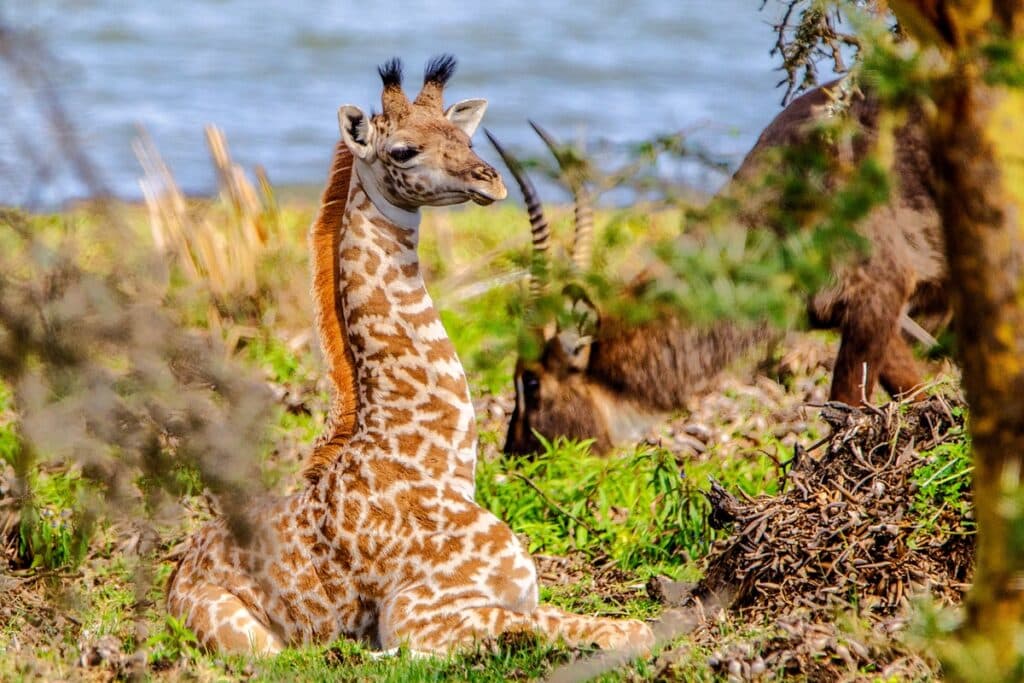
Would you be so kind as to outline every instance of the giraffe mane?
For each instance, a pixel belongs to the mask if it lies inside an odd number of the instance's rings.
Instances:
[[[345,444],[355,431],[357,410],[354,363],[345,328],[340,299],[338,243],[341,225],[347,204],[352,172],[353,156],[343,141],[339,141],[335,150],[328,182],[321,198],[320,206],[310,232],[310,245],[313,276],[312,294],[314,305],[315,326],[332,386],[332,395],[326,428],[316,443],[303,471],[305,478],[312,483],[317,482],[323,473],[337,458]],[[397,67],[400,75],[400,62]]]

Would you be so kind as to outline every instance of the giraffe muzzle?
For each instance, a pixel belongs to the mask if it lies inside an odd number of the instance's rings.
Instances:
[[[485,206],[504,199],[507,197],[507,190],[500,177],[495,175],[495,177],[485,184],[470,189],[469,193],[473,201],[478,205]]]

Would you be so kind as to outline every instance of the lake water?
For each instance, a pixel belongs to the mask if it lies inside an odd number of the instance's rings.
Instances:
[[[691,130],[712,149],[738,160],[779,108],[778,72],[769,51],[774,37],[769,25],[777,7],[759,13],[760,0],[657,0],[565,2],[538,0],[491,0],[477,4],[422,0],[403,3],[283,0],[177,0],[171,3],[123,0],[22,0],[0,5],[0,16],[11,26],[34,29],[56,58],[60,97],[87,151],[110,189],[120,196],[138,197],[139,166],[130,147],[139,125],[147,129],[183,187],[191,193],[210,192],[215,182],[201,131],[211,121],[224,128],[235,159],[244,165],[263,164],[274,184],[318,184],[323,180],[337,130],[335,110],[344,102],[377,107],[380,86],[374,67],[395,54],[406,60],[407,83],[417,85],[423,64],[430,55],[451,51],[461,61],[446,98],[486,97],[491,102],[484,125],[513,145],[541,151],[525,121],[532,117],[564,137],[592,137],[624,142],[659,133]],[[55,146],[42,143],[30,91],[2,70],[0,114],[9,124],[0,133],[0,203],[51,205],[85,192]],[[478,145],[487,157],[494,158],[486,144]]]

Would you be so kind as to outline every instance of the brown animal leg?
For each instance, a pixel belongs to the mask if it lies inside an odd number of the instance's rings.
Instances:
[[[830,400],[844,403],[855,406],[861,405],[864,400],[870,401],[878,376],[883,354],[882,344],[877,340],[843,330],[842,340],[835,364],[830,392]]]
[[[900,334],[896,334],[891,339],[886,349],[879,375],[880,382],[884,389],[894,398],[910,396],[913,391],[921,386],[921,375],[915,358],[910,347]],[[913,400],[919,400],[925,396],[919,391],[912,395]]]
[[[829,400],[855,405],[870,400],[891,345],[895,348],[893,359],[894,367],[903,365],[900,350],[895,344],[900,343],[898,325],[899,316],[908,294],[891,273],[885,278],[872,276],[862,270],[849,280],[844,290],[840,323],[842,341],[836,360]]]

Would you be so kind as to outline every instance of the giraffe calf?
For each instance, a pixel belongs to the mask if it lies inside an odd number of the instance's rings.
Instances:
[[[314,255],[314,295],[321,340],[335,392],[348,392],[331,410],[330,423],[307,472],[308,486],[289,497],[255,501],[247,512],[252,535],[244,540],[231,535],[223,519],[210,522],[193,536],[169,585],[168,609],[194,631],[204,647],[212,651],[272,654],[285,647],[351,636],[382,650],[404,645],[421,652],[444,653],[502,633],[527,630],[570,644],[642,650],[653,645],[653,631],[643,622],[576,615],[538,604],[538,582],[534,562],[507,525],[475,502],[476,422],[465,373],[423,283],[418,256],[419,208],[472,201],[485,206],[507,195],[501,176],[473,152],[470,140],[486,109],[485,100],[467,100],[443,109],[442,92],[456,65],[447,55],[429,62],[420,94],[411,102],[401,88],[401,62],[393,59],[381,68],[383,113],[369,116],[352,104],[338,110],[343,144],[338,145],[311,243],[319,252]]]

